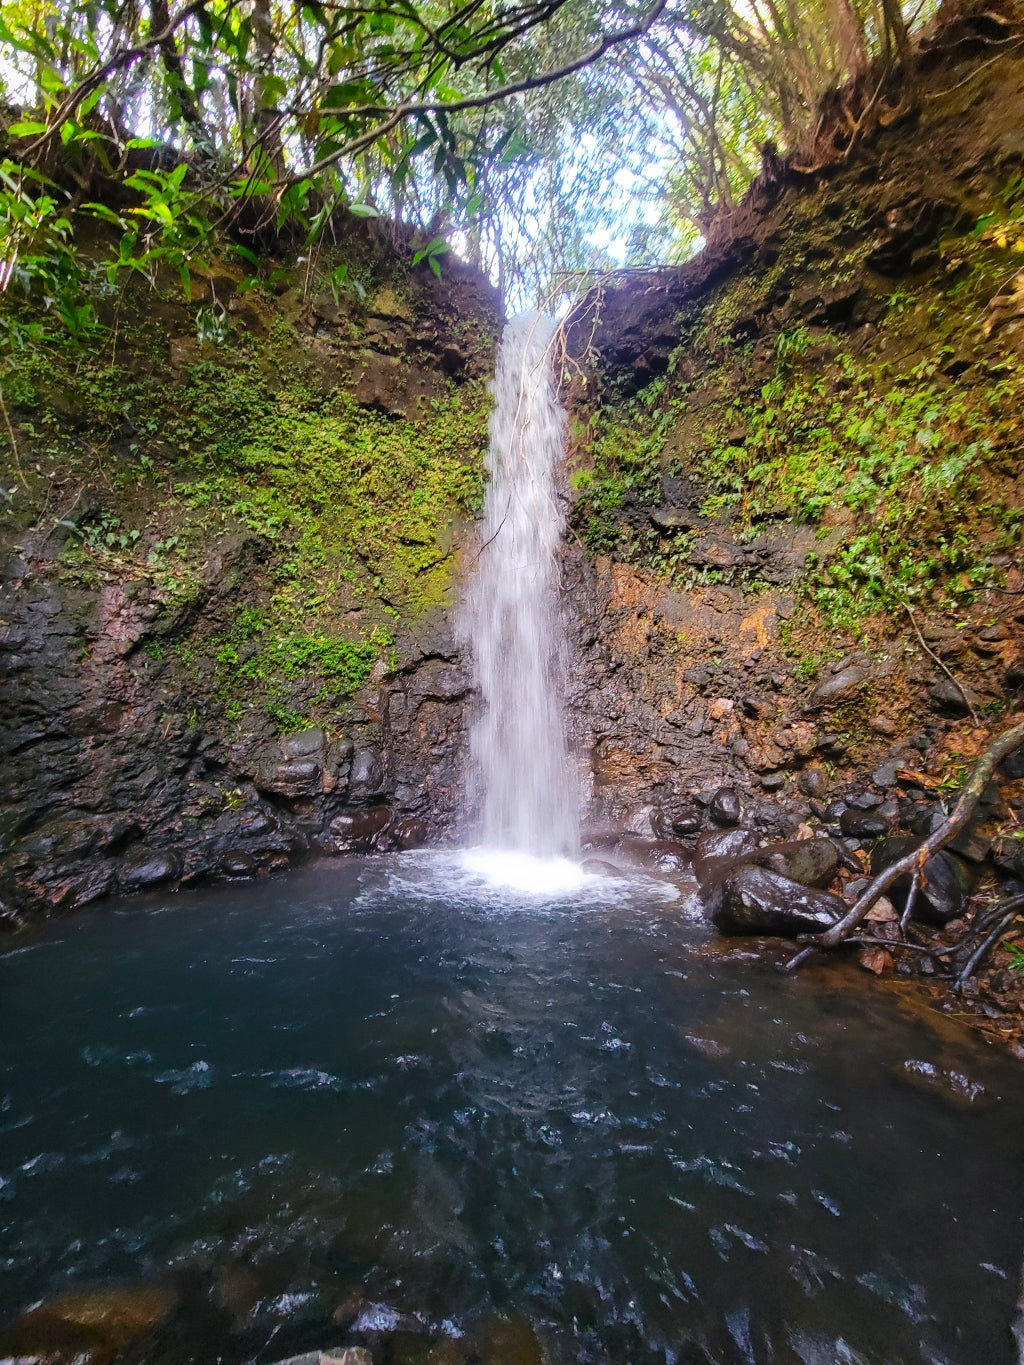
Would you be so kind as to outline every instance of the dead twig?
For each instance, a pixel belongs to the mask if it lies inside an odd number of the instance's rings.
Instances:
[[[899,921],[901,931],[905,932],[907,925],[911,919],[913,910],[915,906],[918,893],[921,887],[922,875],[920,868],[915,868],[907,898],[906,904]]]
[[[849,938],[845,941],[856,946],[865,945],[876,946],[891,950],[905,950],[924,954],[935,957],[949,956],[958,951],[962,944],[954,945],[950,947],[936,947],[908,942],[903,940],[891,940],[868,935],[857,935]]]
[[[11,449],[14,468],[17,476],[22,485],[28,490],[29,486],[21,465],[20,456],[14,431],[4,399],[2,387],[0,387],[0,408],[6,428]]]
[[[930,647],[925,640],[919,628],[910,604],[904,600],[902,604],[908,615],[922,647],[948,677],[960,693],[964,703],[967,707],[976,728],[980,727],[980,721],[964,687],[955,677],[948,667]]]
[[[1017,917],[1018,911],[1015,907],[1004,914],[971,954],[957,976],[954,985],[954,991],[960,994],[970,978],[993,949],[998,941]]]

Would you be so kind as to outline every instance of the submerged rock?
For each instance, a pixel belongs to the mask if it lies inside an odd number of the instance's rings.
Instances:
[[[930,1062],[917,1059],[908,1059],[897,1070],[897,1077],[923,1093],[932,1095],[959,1111],[974,1109],[991,1101],[984,1086],[960,1071],[941,1068]]]
[[[487,1316],[473,1328],[469,1335],[469,1344],[473,1355],[489,1365],[544,1365],[545,1356],[540,1342],[532,1325],[525,1316],[517,1314]]]
[[[924,864],[922,882],[915,904],[913,918],[926,923],[944,924],[962,914],[972,887],[972,878],[965,863],[956,855],[942,849]],[[872,851],[870,870],[873,877],[919,846],[920,841],[912,837],[900,836],[882,840]],[[888,895],[896,909],[902,911],[906,904],[911,884],[911,874],[905,874],[888,889]]]
[[[589,875],[616,877],[621,875],[620,869],[610,862],[597,858],[588,858],[583,860],[581,865],[583,872]]]
[[[167,1286],[107,1284],[63,1293],[24,1313],[0,1337],[0,1357],[82,1365],[106,1365],[168,1318],[177,1304],[177,1294]]]
[[[831,927],[845,912],[846,907],[839,898],[827,892],[803,886],[767,868],[747,865],[736,870],[723,883],[721,900],[712,917],[717,928],[728,934],[769,934],[791,937],[801,933],[821,932]]]
[[[334,1348],[322,1351],[318,1350],[307,1352],[276,1362],[276,1365],[373,1365],[372,1353],[366,1347],[348,1347],[346,1348]]]

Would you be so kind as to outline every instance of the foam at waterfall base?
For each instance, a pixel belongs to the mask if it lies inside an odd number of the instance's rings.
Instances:
[[[546,858],[513,851],[476,847],[467,849],[423,850],[393,854],[368,866],[361,879],[362,887],[355,903],[370,907],[400,894],[469,911],[481,910],[487,913],[541,912],[549,907],[563,914],[591,908],[622,906],[634,903],[679,902],[683,894],[675,884],[632,870],[616,877],[585,872],[580,864],[567,858]]]
[[[584,872],[581,865],[565,857],[541,857],[524,852],[483,848],[474,848],[462,852],[462,864],[467,871],[478,876],[491,888],[505,889],[527,895],[547,898],[574,895],[600,882],[601,878]]]

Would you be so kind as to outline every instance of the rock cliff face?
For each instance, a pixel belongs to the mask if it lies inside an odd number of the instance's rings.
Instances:
[[[270,871],[312,854],[423,843],[456,819],[467,684],[459,668],[449,615],[459,542],[478,502],[490,375],[501,314],[493,289],[456,262],[442,276],[407,267],[397,246],[357,224],[343,250],[362,286],[346,294],[284,262],[267,286],[243,291],[241,273],[222,266],[198,291],[224,304],[220,345],[196,339],[196,310],[172,292],[133,291],[123,315],[102,332],[103,356],[53,341],[3,376],[25,480],[13,472],[3,518],[0,602],[4,781],[0,804],[0,917],[80,905],[109,892]]]
[[[572,701],[579,748],[590,760],[593,817],[657,834],[674,808],[703,803],[724,781],[737,788],[754,822],[786,833],[809,819],[837,825],[850,799],[866,794],[885,810],[872,835],[895,825],[908,791],[954,789],[968,759],[1020,701],[1024,659],[1020,526],[1024,516],[1020,453],[1024,440],[1024,312],[1016,301],[1024,247],[1024,63],[1013,47],[982,68],[978,61],[979,28],[967,23],[924,60],[918,100],[839,164],[759,184],[699,259],[672,271],[637,273],[593,292],[568,321],[575,419],[570,481],[575,533],[564,570],[580,661]]]

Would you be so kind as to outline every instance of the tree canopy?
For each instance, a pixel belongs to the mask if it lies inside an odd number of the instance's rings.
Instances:
[[[95,0],[71,7],[59,0],[6,0],[0,20],[0,83],[8,104],[2,177],[0,288],[54,268],[71,237],[71,209],[105,218],[121,230],[117,269],[164,259],[183,272],[215,232],[227,232],[254,258],[267,234],[288,229],[315,241],[342,204],[358,215],[395,215],[420,229],[415,249],[437,268],[450,241],[492,274],[514,301],[545,293],[566,274],[614,263],[643,264],[685,254],[755,176],[767,148],[813,149],[826,92],[845,84],[862,90],[860,104],[840,109],[837,123],[847,139],[896,66],[911,70],[913,33],[928,17],[929,0],[902,7],[898,0],[350,0]],[[135,200],[116,210],[95,190],[99,180],[126,182]]]

